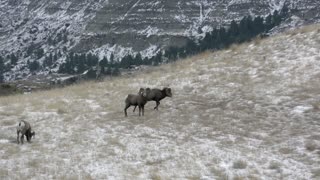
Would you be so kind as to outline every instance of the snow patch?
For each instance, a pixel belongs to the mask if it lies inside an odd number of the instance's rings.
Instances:
[[[313,107],[309,105],[305,105],[307,106],[298,106],[294,107],[293,112],[294,113],[301,114],[313,109]]]

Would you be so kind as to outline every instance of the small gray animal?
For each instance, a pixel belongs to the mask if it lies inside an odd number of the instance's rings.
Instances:
[[[31,128],[30,124],[27,121],[23,120],[21,120],[18,125],[17,128],[17,141],[19,145],[20,142],[21,140],[21,144],[23,144],[24,138],[25,135],[26,137],[28,142],[30,142],[32,137],[35,136],[35,132],[31,130],[33,129]],[[19,138],[19,136],[20,132],[21,134]],[[20,139],[20,141],[18,140]]]
[[[146,94],[147,94],[146,90],[144,88],[140,88],[140,89],[138,94],[129,94],[126,99],[125,102],[126,106],[125,104],[124,112],[126,117],[127,117],[127,109],[131,106],[138,106],[139,108],[139,116],[141,116],[141,112],[142,112],[142,116],[144,116],[144,107],[147,102]]]

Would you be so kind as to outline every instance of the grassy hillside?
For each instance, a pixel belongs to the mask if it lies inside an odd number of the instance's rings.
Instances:
[[[0,179],[17,179],[26,178],[45,179],[203,179],[320,179],[320,82],[320,25],[314,25],[262,40],[258,39],[250,43],[231,47],[230,49],[213,53],[209,52],[178,62],[148,69],[130,76],[108,79],[102,82],[90,82],[64,88],[24,95],[0,97]],[[129,108],[127,119],[123,112],[125,96],[129,93],[137,93],[140,87],[163,87],[168,86],[173,89],[173,97],[162,100],[158,111],[153,110],[155,103],[150,101],[146,106],[145,117],[140,117]],[[15,128],[20,118],[30,122],[36,132],[36,137],[31,144],[17,145]]]

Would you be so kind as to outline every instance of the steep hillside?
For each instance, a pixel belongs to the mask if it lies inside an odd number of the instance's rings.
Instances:
[[[247,15],[255,16],[259,15],[264,16],[276,10],[280,10],[285,5],[293,11],[297,21],[311,23],[319,20],[320,5],[318,0],[267,0],[234,0],[230,1],[186,0],[174,0],[168,1],[156,0],[68,0],[1,0],[0,5],[0,55],[5,57],[13,53],[18,57],[19,63],[12,68],[6,79],[11,80],[24,78],[31,74],[26,66],[27,62],[37,61],[41,63],[45,60],[45,56],[52,54],[56,55],[53,59],[59,63],[65,61],[65,55],[69,52],[79,52],[83,53],[92,52],[101,58],[108,57],[113,53],[115,58],[122,57],[127,54],[139,52],[144,56],[151,56],[168,45],[177,46],[183,46],[189,37],[195,38],[203,36],[207,32],[216,27],[228,25],[231,20],[238,20]],[[49,71],[56,72],[59,67],[52,67]],[[11,59],[5,58],[7,62]]]
[[[319,122],[320,112],[320,52],[320,25],[314,25],[262,40],[258,39],[251,43],[232,47],[226,50],[213,53],[209,52],[178,62],[148,69],[141,72],[100,82],[90,82],[65,88],[31,94],[0,98],[0,175],[1,179],[42,178],[57,179],[230,179],[320,179],[320,126]],[[140,87],[163,87],[168,86],[173,89],[173,97],[162,100],[158,111],[153,110],[155,102],[149,102],[146,106],[145,117],[139,117],[130,108],[126,119],[123,112],[125,96],[129,93],[136,93]],[[15,128],[20,118],[30,122],[36,132],[36,137],[31,144],[17,145]]]

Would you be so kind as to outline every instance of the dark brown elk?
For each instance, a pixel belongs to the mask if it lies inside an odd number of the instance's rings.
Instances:
[[[35,136],[35,132],[31,130],[33,129],[31,128],[30,124],[27,121],[23,120],[21,120],[18,125],[17,128],[17,141],[19,145],[20,141],[22,145],[23,144],[24,138],[25,135],[27,140],[29,142],[30,142],[32,137]]]
[[[126,99],[125,102],[125,106],[124,111],[126,118],[127,116],[127,109],[131,106],[138,106],[139,108],[139,116],[141,116],[141,112],[142,112],[142,116],[144,116],[144,107],[147,102],[146,94],[147,94],[145,89],[141,87],[138,94],[129,94]]]
[[[153,89],[147,88],[146,91],[147,95],[146,96],[148,101],[156,101],[156,107],[155,105],[154,109],[158,110],[158,106],[160,105],[160,101],[166,97],[172,97],[172,95],[171,88],[168,88],[166,87],[161,90],[159,89],[155,89],[157,88]]]

